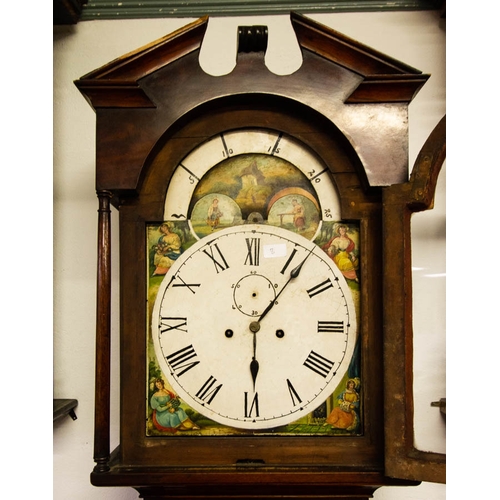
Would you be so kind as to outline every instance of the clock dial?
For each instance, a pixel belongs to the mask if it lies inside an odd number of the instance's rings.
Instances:
[[[350,290],[343,275],[327,254],[313,243],[299,235],[283,229],[266,225],[247,224],[218,231],[211,236],[198,241],[177,259],[161,283],[152,314],[152,333],[156,355],[164,375],[175,392],[195,410],[213,420],[228,426],[243,429],[268,429],[287,424],[314,410],[328,398],[344,376],[354,351],[357,330],[355,312]]]

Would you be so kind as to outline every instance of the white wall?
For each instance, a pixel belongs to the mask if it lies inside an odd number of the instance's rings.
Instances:
[[[54,425],[53,442],[54,500],[135,499],[139,497],[132,489],[96,488],[90,485],[89,475],[93,467],[93,410],[97,201],[94,188],[95,114],[73,84],[74,80],[124,54],[165,35],[188,23],[192,19],[156,19],[152,20],[123,20],[82,22],[73,27],[54,27],[53,151],[54,155],[53,188],[54,275],[53,288],[54,313],[53,390],[55,398],[78,398],[77,420],[65,419]],[[445,25],[436,12],[315,14],[310,17],[386,54],[432,75],[410,106],[410,166],[433,128],[445,113]],[[417,443],[421,449],[445,451],[445,426],[437,408],[430,408],[430,402],[445,397],[444,360],[444,279],[424,277],[416,285],[416,330],[418,338],[416,376]],[[230,70],[235,58],[237,25],[267,24],[269,28],[268,66],[277,73],[291,73],[300,63],[300,56],[288,48],[295,43],[288,16],[221,18],[211,20],[201,55],[201,64],[208,73],[221,74]],[[432,271],[415,273],[415,277],[445,273],[444,250],[444,176],[436,200],[436,215],[415,224],[415,233],[422,241],[422,251],[417,249],[415,268],[438,263]],[[378,500],[444,500],[446,486],[424,483],[414,488],[382,488],[374,496]],[[435,292],[432,334],[418,320],[428,316],[429,304],[420,298]],[[117,350],[117,304],[114,300],[114,354],[113,360],[114,388],[116,390]],[[117,444],[118,416],[116,410],[112,416],[116,422],[112,430],[112,445]],[[425,250],[432,244],[440,258],[426,257]],[[116,242],[117,218],[114,213],[113,235]],[[435,229],[423,235],[420,224]],[[424,365],[431,352],[433,356],[431,366]],[[117,282],[117,266],[112,271]],[[229,52],[228,43],[234,48]]]

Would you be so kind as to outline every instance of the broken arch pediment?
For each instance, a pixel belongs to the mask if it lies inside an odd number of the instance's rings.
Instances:
[[[129,177],[123,179],[121,189],[135,189],[140,178],[143,159],[167,129],[201,103],[244,94],[275,96],[297,102],[318,110],[343,133],[361,159],[370,185],[381,186],[405,182],[408,176],[408,105],[429,77],[420,71],[379,52],[336,31],[297,13],[291,13],[291,21],[303,58],[302,65],[290,75],[277,75],[267,70],[264,59],[268,36],[261,31],[255,36],[240,42],[236,66],[229,74],[215,77],[204,72],[199,63],[199,54],[208,24],[208,17],[204,17],[158,40],[120,57],[80,78],[75,83],[98,114],[98,124],[108,131],[106,144],[97,142],[98,177],[98,187],[108,189],[105,164],[117,160],[125,164]],[[118,120],[104,118],[111,115],[120,115]],[[141,140],[130,141],[131,136]],[[112,160],[107,154],[113,152]]]

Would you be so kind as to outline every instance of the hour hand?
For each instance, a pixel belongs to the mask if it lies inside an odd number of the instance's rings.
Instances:
[[[250,365],[250,369],[252,377],[254,390],[255,390],[255,388],[257,376],[259,369],[259,364],[257,360],[253,357],[251,362]]]

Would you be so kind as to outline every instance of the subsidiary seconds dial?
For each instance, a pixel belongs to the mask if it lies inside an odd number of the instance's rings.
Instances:
[[[152,328],[155,351],[162,370],[172,387],[192,408],[219,423],[242,429],[265,429],[287,424],[314,410],[330,396],[344,375],[353,354],[357,331],[354,305],[347,283],[331,259],[317,246],[299,235],[277,227],[253,224],[228,228],[198,241],[177,259],[160,286],[152,315]]]

